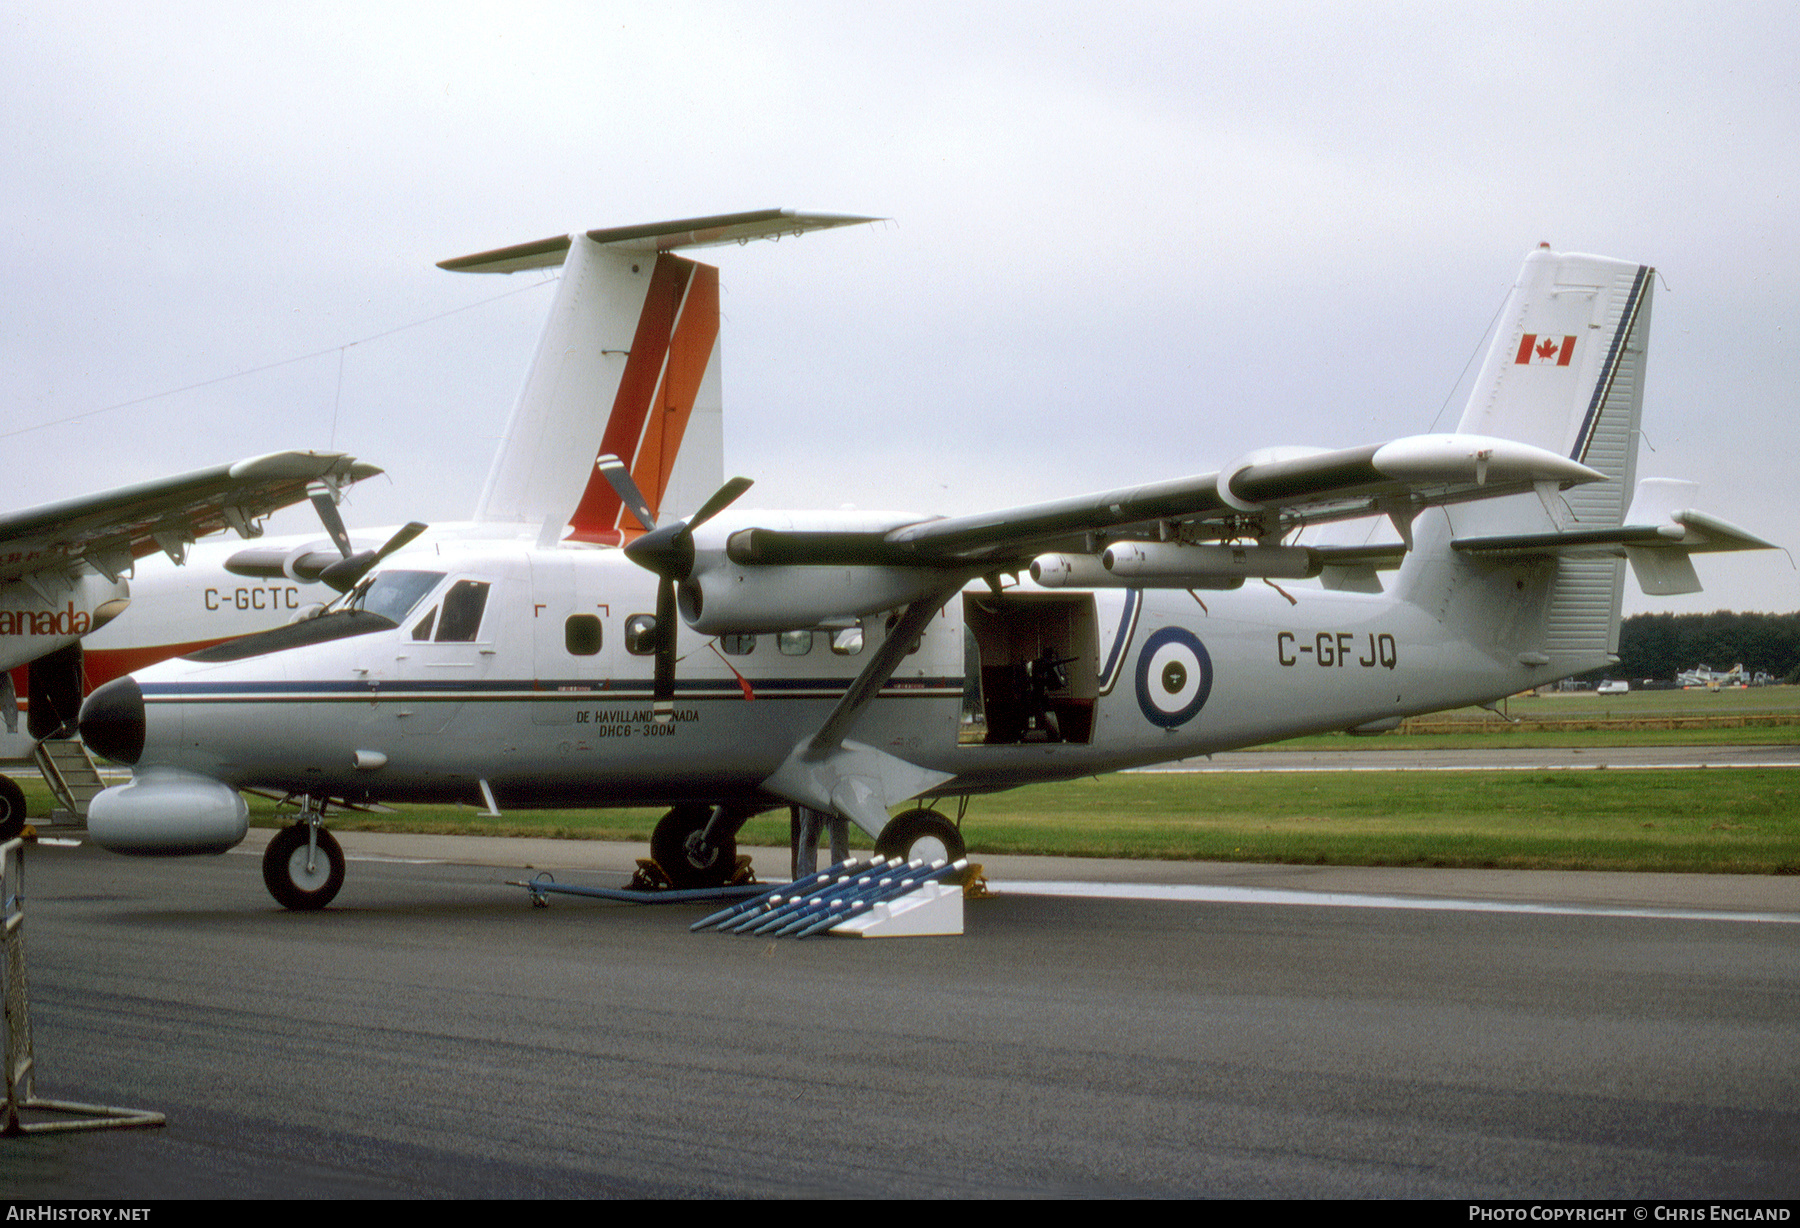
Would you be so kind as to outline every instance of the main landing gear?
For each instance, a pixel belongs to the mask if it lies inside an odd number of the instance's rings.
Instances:
[[[297,911],[310,911],[324,908],[335,898],[344,883],[345,858],[339,842],[322,825],[318,811],[304,801],[301,815],[295,824],[278,832],[268,845],[263,860],[263,875],[266,887],[274,898],[286,908]]]
[[[674,889],[714,888],[731,882],[737,863],[736,832],[750,813],[729,808],[692,804],[674,807],[656,824],[651,841],[651,856]],[[875,852],[881,856],[953,862],[965,856],[966,848],[959,829],[939,812],[923,808],[907,811],[889,820],[875,842]],[[796,849],[797,858],[805,856],[806,850]],[[818,839],[818,829],[812,829],[811,839]]]
[[[701,805],[685,805],[672,808],[658,823],[651,838],[651,856],[675,889],[723,887],[735,874],[737,858],[735,835],[741,819],[734,823],[724,808]]]
[[[964,857],[967,848],[959,831],[947,818],[935,811],[921,808],[904,812],[890,819],[876,840],[875,853],[888,857],[898,856],[908,861],[922,859],[929,862],[941,859],[952,863]]]

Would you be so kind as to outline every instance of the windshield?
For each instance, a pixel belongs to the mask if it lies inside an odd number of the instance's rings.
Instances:
[[[351,591],[341,608],[366,610],[398,623],[443,579],[446,573],[428,571],[386,570],[368,579]]]

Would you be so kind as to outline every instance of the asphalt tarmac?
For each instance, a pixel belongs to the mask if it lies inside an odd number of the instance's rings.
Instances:
[[[1046,1195],[1793,1198],[1800,1184],[1800,879],[1383,870],[987,858],[996,898],[971,902],[961,938],[780,942],[689,933],[700,907],[608,905],[565,899],[539,910],[505,880],[547,866],[563,881],[616,885],[641,850],[614,844],[350,835],[350,876],[337,904],[319,915],[286,914],[263,893],[255,850],[211,859],[136,861],[81,847],[28,851],[26,927],[39,1095],[161,1110],[165,1129],[0,1138],[0,1184],[10,1197]],[[1040,893],[1107,882],[1114,895],[1071,898]]]

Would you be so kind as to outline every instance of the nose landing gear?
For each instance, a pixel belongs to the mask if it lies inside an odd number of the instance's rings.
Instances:
[[[267,847],[263,860],[263,875],[266,887],[277,902],[290,910],[309,911],[323,909],[335,898],[343,884],[345,873],[345,856],[335,837],[323,827],[318,811],[304,801],[301,815],[295,824],[278,832]]]

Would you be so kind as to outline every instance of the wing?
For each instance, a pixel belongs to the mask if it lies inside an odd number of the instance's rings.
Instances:
[[[1484,436],[1428,435],[1338,451],[1286,449],[1255,453],[1223,471],[982,514],[919,521],[883,531],[830,532],[747,529],[732,535],[728,556],[739,565],[798,564],[865,565],[1006,571],[1023,567],[1041,553],[1060,551],[1097,554],[1102,544],[1132,541],[1202,543],[1240,540],[1278,541],[1305,525],[1385,514],[1408,536],[1412,519],[1426,507],[1533,491],[1548,492],[1605,478],[1596,470],[1538,447]]]
[[[271,454],[0,516],[0,581],[14,579],[42,569],[84,560],[113,580],[136,559],[160,549],[180,563],[189,542],[230,527],[246,538],[261,535],[260,520],[270,512],[305,500],[316,483],[335,489],[381,472],[378,468],[338,453],[287,452]]]

